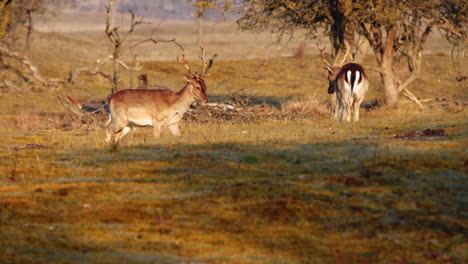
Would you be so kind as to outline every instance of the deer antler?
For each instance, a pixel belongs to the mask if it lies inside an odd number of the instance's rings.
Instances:
[[[202,57],[201,58],[203,62],[203,69],[201,74],[199,75],[203,77],[207,77],[212,73],[208,73],[207,75],[207,71],[212,67],[214,60],[218,55],[219,54],[214,54],[210,60],[207,63],[205,59],[205,54],[206,46],[202,46],[204,47],[200,47],[202,53]]]
[[[336,65],[341,67],[345,62],[347,57],[348,57],[351,51],[351,49],[347,41],[345,39],[344,42],[343,42],[346,48],[346,50],[345,54],[340,62],[341,63],[336,64]]]
[[[203,69],[201,73],[199,73],[188,66],[188,64],[185,58],[186,52],[185,54],[185,50],[182,54],[182,58],[180,59],[178,55],[177,57],[177,61],[185,67],[191,75],[192,74],[194,78],[200,79],[206,77],[207,77],[211,74],[206,72],[212,67],[214,60],[218,55],[219,54],[214,54],[211,59],[207,62],[205,58],[205,47],[200,47],[201,49],[202,54],[201,59],[203,62]]]
[[[320,47],[318,43],[316,43],[318,49],[319,49],[321,57],[321,61],[326,64],[326,69],[330,71],[332,71],[332,67],[329,62],[325,59],[324,53],[323,53],[325,49],[325,47],[321,48]]]
[[[185,50],[182,54],[182,59],[179,58],[179,56],[177,56],[177,61],[181,64],[187,69],[189,73],[193,75],[193,77],[200,78],[200,75],[198,74],[188,66],[188,64],[185,58],[186,53]]]

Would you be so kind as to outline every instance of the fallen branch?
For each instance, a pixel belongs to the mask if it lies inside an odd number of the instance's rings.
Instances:
[[[113,82],[113,78],[109,75],[100,70],[99,68],[102,62],[109,60],[110,59],[106,59],[104,60],[98,59],[96,62],[95,66],[93,68],[89,67],[83,67],[75,70],[71,72],[70,73],[68,80],[69,83],[74,83],[79,76],[83,73],[87,75],[99,75],[107,79],[112,83]]]
[[[29,59],[23,56],[16,52],[11,51],[4,47],[0,46],[0,55],[8,57],[15,59],[19,61],[23,64],[26,65],[31,72],[33,77],[38,81],[44,86],[51,87],[56,87],[62,83],[64,83],[64,80],[48,79],[44,78],[40,72],[38,67],[32,63]]]
[[[424,110],[424,107],[418,98],[413,94],[406,88],[407,89],[404,89],[402,94],[410,100],[417,104],[421,110]]]

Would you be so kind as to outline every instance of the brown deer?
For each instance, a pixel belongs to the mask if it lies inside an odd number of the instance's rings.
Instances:
[[[117,148],[119,141],[135,127],[152,126],[155,138],[159,137],[162,127],[167,126],[174,136],[180,136],[179,124],[184,114],[195,100],[200,100],[204,102],[208,102],[204,78],[208,76],[207,72],[213,64],[216,54],[207,62],[205,59],[205,48],[201,47],[203,66],[203,70],[199,73],[189,67],[185,57],[185,51],[182,55],[182,58],[177,57],[177,61],[185,67],[188,71],[189,75],[185,74],[186,84],[178,93],[165,88],[157,89],[130,89],[122,90],[113,94],[109,98],[109,104],[110,112],[109,119],[106,124],[106,142],[111,144],[112,148]]]
[[[332,108],[335,112],[333,116],[340,122],[345,118],[349,123],[351,120],[351,112],[354,111],[354,120],[355,122],[359,121],[359,108],[367,92],[369,84],[367,76],[362,66],[356,63],[344,63],[351,50],[346,40],[344,43],[346,47],[346,52],[343,58],[336,66],[332,66],[325,58],[323,52],[326,48],[320,48],[318,44],[317,45],[321,55],[321,59],[326,65],[325,69],[327,69],[329,74],[328,76],[329,84],[328,93],[331,94],[336,93],[336,106],[332,100]]]

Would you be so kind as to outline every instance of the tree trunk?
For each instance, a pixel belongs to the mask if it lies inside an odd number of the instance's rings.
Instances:
[[[31,35],[33,31],[33,27],[32,12],[34,11],[30,10],[27,10],[27,22],[28,22],[27,26],[27,30],[25,42],[25,50],[30,50],[31,44]]]
[[[198,41],[198,45],[201,47],[203,43],[202,42],[202,32],[203,34],[202,29],[203,31],[202,24],[202,17],[198,16],[197,21],[198,22],[197,25]]]
[[[118,62],[120,58],[120,47],[118,43],[116,43],[114,49],[113,58],[114,56],[113,67],[113,82],[112,93],[118,92],[119,90],[119,64]]]
[[[398,105],[399,97],[398,87],[395,81],[395,78],[392,70],[390,69],[382,68],[382,73],[380,73],[383,83],[384,87],[385,99],[386,104],[392,107],[394,107]]]
[[[1,40],[4,36],[6,32],[7,25],[8,25],[11,13],[11,5],[13,1],[14,0],[6,0],[1,2],[0,3],[0,13],[3,15],[0,21],[0,38]]]
[[[383,82],[384,87],[385,97],[386,104],[392,107],[396,107],[398,105],[399,97],[399,92],[397,83],[397,79],[393,70],[395,49],[394,48],[396,37],[396,32],[393,26],[386,29],[387,35],[386,37],[384,51],[381,57],[380,62],[380,66],[382,70],[381,75]]]
[[[331,8],[332,16],[334,20],[331,26],[330,37],[332,48],[332,53],[334,57],[333,66],[338,66],[337,63],[343,61],[346,52],[343,48],[344,42],[347,42],[348,46],[352,49],[354,45],[354,37],[356,29],[356,21],[348,19],[347,15],[352,5],[352,0],[332,0],[331,2],[332,10]]]

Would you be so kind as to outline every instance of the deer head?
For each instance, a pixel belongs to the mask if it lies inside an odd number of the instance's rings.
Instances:
[[[343,57],[339,62],[340,63],[336,63],[336,58],[334,64],[333,62],[333,67],[325,58],[324,52],[325,48],[325,47],[321,48],[317,42],[317,48],[319,49],[321,57],[321,61],[327,66],[323,67],[328,71],[328,77],[329,83],[328,94],[332,94],[336,91],[337,87],[337,77],[341,70],[341,68],[345,62],[351,50],[347,42],[345,40],[344,42],[346,49],[345,55]]]
[[[181,58],[177,57],[177,61],[184,66],[187,70],[189,74],[184,74],[187,84],[191,86],[193,90],[194,97],[206,103],[208,100],[206,93],[206,86],[204,80],[207,77],[211,74],[206,72],[212,67],[214,60],[217,56],[215,53],[212,58],[207,62],[205,58],[205,53],[206,47],[200,47],[202,54],[201,58],[203,62],[203,68],[200,74],[191,68],[185,58],[186,53],[184,51]]]

